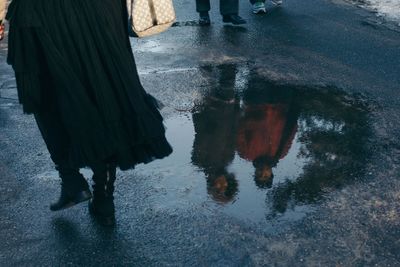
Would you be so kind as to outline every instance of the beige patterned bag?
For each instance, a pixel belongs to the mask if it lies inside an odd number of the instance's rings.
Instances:
[[[143,37],[157,34],[162,32],[170,28],[176,19],[175,11],[172,0],[127,0],[128,10],[132,28],[133,32],[139,37]]]

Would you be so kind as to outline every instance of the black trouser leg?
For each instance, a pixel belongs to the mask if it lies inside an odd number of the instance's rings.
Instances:
[[[210,0],[196,0],[196,11],[200,13],[201,12],[206,12],[210,11]]]
[[[239,0],[220,0],[220,11],[221,15],[227,15],[238,14],[239,10]]]

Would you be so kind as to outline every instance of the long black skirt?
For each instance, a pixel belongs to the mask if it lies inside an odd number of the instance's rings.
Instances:
[[[71,145],[68,157],[73,166],[82,167],[113,158],[121,169],[131,168],[140,163],[147,163],[155,159],[163,158],[171,153],[172,149],[165,138],[165,129],[155,100],[143,88],[140,82],[130,45],[127,29],[126,5],[124,0],[12,0],[7,17],[10,23],[8,63],[13,66],[16,76],[19,98],[26,113],[40,112],[55,101],[61,115],[62,122],[67,130],[71,141]]]

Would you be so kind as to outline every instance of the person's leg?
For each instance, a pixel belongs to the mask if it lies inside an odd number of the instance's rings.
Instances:
[[[196,0],[196,10],[199,14],[199,24],[203,26],[210,25],[211,22],[210,21],[209,12],[211,7],[210,6],[210,0]]]
[[[196,0],[196,10],[198,13],[209,12],[211,8],[210,5],[210,0]]]
[[[245,24],[246,22],[245,20],[238,15],[239,9],[239,0],[220,0],[220,12],[223,17],[223,22],[227,23],[231,23],[236,25]]]
[[[90,191],[86,180],[80,173],[78,168],[72,167],[69,163],[69,154],[70,140],[67,132],[63,124],[59,113],[55,101],[49,102],[48,106],[42,110],[34,114],[38,126],[50,154],[51,158],[54,163],[62,181],[61,195],[59,200],[51,205],[50,209],[54,211],[66,208],[90,198]]]
[[[89,204],[89,210],[103,225],[111,226],[115,224],[115,210],[113,192],[114,194],[114,185],[116,178],[116,168],[115,164],[105,163],[98,163],[91,166],[93,173],[93,198]]]
[[[220,0],[220,11],[221,15],[227,15],[238,14],[239,10],[239,1],[237,0]]]

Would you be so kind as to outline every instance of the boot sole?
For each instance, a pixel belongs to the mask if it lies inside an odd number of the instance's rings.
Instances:
[[[266,14],[267,12],[267,10],[265,9],[260,9],[258,10],[253,10],[253,14]]]
[[[230,20],[223,20],[224,23],[229,23],[235,25],[243,25],[248,23],[246,21],[242,22],[238,22]]]
[[[79,193],[74,198],[74,199],[69,202],[66,203],[66,204],[59,208],[52,208],[50,205],[50,210],[53,211],[58,211],[70,208],[76,205],[89,200],[92,198],[92,193],[91,195],[90,191],[83,191]]]

